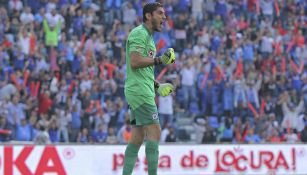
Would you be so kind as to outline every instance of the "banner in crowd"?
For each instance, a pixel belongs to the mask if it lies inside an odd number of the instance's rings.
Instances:
[[[284,145],[280,144],[254,145],[160,145],[159,168],[158,175],[209,175],[232,174],[259,175],[298,175],[307,174],[307,145],[302,144]],[[0,148],[0,175],[49,175],[53,174],[62,175],[121,175],[123,165],[125,145],[53,145],[49,146],[21,145],[2,145]],[[147,164],[145,156],[145,149],[143,145],[140,150],[137,162],[134,171],[134,175],[147,175]]]

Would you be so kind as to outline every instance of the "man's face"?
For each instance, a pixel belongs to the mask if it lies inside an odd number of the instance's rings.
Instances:
[[[152,27],[153,31],[160,32],[162,31],[162,26],[164,21],[166,20],[165,11],[162,7],[160,7],[152,13],[151,18]]]

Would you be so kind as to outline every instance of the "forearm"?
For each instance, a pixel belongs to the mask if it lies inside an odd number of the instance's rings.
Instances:
[[[154,64],[154,59],[152,58],[143,58],[139,59],[135,60],[137,61],[132,61],[131,64],[132,69],[144,68],[146,67],[153,66]]]
[[[143,57],[137,52],[132,52],[131,55],[131,65],[132,69],[144,68],[147,67],[155,65],[161,64],[161,63],[160,59],[151,58],[147,57]]]

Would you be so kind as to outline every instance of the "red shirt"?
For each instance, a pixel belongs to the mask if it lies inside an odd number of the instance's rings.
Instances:
[[[278,136],[274,136],[270,138],[270,142],[274,143],[278,143],[281,142],[281,138],[277,137]]]
[[[302,47],[305,43],[305,40],[303,36],[297,36],[297,43],[298,47]]]
[[[255,8],[256,2],[258,0],[248,0],[248,11],[250,12],[254,12],[256,7]]]
[[[49,110],[53,102],[50,98],[46,97],[46,95],[45,94],[41,94],[39,100],[39,104],[38,113],[41,114],[46,114]]]

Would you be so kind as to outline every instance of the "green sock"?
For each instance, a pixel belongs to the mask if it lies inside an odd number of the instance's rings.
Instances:
[[[147,141],[146,144],[145,150],[147,162],[148,168],[148,174],[151,175],[157,175],[158,162],[159,152],[158,148],[159,146],[159,141]]]
[[[139,149],[140,149],[140,147],[134,144],[130,143],[128,143],[127,148],[126,146],[124,161],[123,175],[131,175],[132,172],[134,168],[136,161]]]

